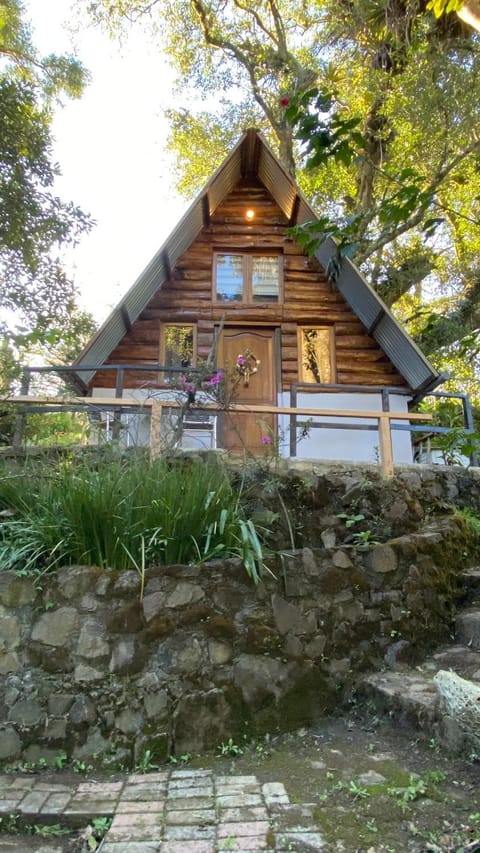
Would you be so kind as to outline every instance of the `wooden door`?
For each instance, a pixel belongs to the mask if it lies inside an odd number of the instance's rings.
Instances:
[[[218,365],[227,369],[230,375],[235,377],[232,402],[246,403],[277,404],[274,359],[274,331],[270,329],[257,328],[251,329],[227,327],[223,330],[218,351]],[[272,453],[272,445],[276,440],[276,419],[274,415],[254,413],[236,413],[227,410],[220,418],[220,445],[224,448],[237,452],[248,452],[256,455]],[[249,358],[248,364],[238,366],[239,359]],[[248,367],[257,369],[249,374]]]

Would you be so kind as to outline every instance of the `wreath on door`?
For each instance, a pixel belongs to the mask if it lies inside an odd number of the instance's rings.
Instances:
[[[243,379],[243,383],[245,387],[249,386],[251,376],[257,373],[260,362],[256,357],[251,350],[247,349],[245,352],[238,355],[236,361],[236,371]]]

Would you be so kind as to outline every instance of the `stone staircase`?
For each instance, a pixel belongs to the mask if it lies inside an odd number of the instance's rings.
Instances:
[[[473,741],[459,721],[448,713],[434,681],[434,676],[440,671],[450,671],[478,686],[478,698],[479,706],[478,717],[480,725],[480,567],[467,570],[464,575],[465,596],[455,621],[455,635],[451,644],[439,648],[420,665],[413,667],[397,663],[394,668],[363,677],[358,686],[360,695],[373,701],[378,709],[413,725],[422,730],[427,738],[453,753],[467,753],[480,761],[480,742]]]

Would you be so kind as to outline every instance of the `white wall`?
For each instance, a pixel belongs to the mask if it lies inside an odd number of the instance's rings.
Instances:
[[[125,446],[150,446],[150,407],[144,413],[128,413],[120,415],[122,426],[120,436],[121,444]],[[216,420],[213,416],[208,423],[189,428],[187,423],[184,427],[181,444],[182,449],[209,449],[216,446]],[[163,399],[171,400],[176,395],[167,389],[163,391],[156,391],[154,395],[149,391],[142,389],[125,389],[123,393],[124,398],[136,400],[140,404],[153,396],[158,400]],[[170,423],[164,412],[162,419],[162,438],[166,446],[174,446],[175,415]],[[92,394],[92,403],[96,397],[115,398],[115,389],[94,388]],[[98,431],[93,430],[92,443],[112,440],[111,431],[106,432],[102,429]],[[102,412],[102,422],[113,420],[113,413]]]
[[[379,461],[379,438],[377,429],[370,431],[362,430],[311,428],[308,433],[308,437],[297,441],[297,458],[342,460],[374,463]],[[298,407],[340,410],[359,410],[382,411],[382,399],[380,393],[357,394],[353,393],[299,393],[297,400]],[[150,439],[150,412],[144,414],[123,414],[121,440],[124,445],[148,446]],[[195,449],[216,447],[215,420],[213,416],[211,426],[205,428],[185,429],[181,447]],[[410,432],[392,429],[393,454],[395,463],[408,463],[413,461]],[[283,456],[289,456],[290,433],[289,429],[290,415],[279,415],[280,451]],[[378,426],[375,421],[356,418],[338,418],[319,417],[317,421]],[[390,394],[390,411],[407,412],[409,397]],[[144,389],[124,390],[124,397],[141,402],[153,395]],[[96,396],[114,398],[115,390],[95,388],[92,395],[92,403]],[[287,391],[278,395],[278,406],[290,406],[290,396]],[[167,390],[155,392],[155,398],[172,399],[172,392]],[[166,443],[170,444],[168,434],[169,427],[167,421],[164,425]],[[397,421],[404,424],[409,422]]]
[[[307,437],[297,441],[297,458],[311,458],[367,462],[379,462],[379,442],[378,429],[370,430],[356,430],[332,428],[310,428]],[[298,408],[319,408],[343,411],[352,410],[382,411],[381,393],[368,393],[364,394],[352,393],[299,393],[297,399]],[[394,461],[399,464],[412,462],[412,453],[410,432],[392,429],[392,438]],[[279,415],[279,423],[282,455],[289,456],[290,432],[290,417],[286,415]],[[376,426],[377,421],[357,418],[320,417],[312,419],[315,421]],[[407,412],[409,398],[405,396],[390,394],[390,411]],[[290,396],[287,391],[278,396],[278,406],[290,406]],[[297,428],[297,439],[300,432]],[[409,422],[397,421],[404,424]]]

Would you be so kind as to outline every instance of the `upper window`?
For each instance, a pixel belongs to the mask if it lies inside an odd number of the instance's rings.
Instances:
[[[303,327],[298,330],[299,336],[299,376],[300,382],[309,383],[321,383],[328,384],[334,382],[333,331],[332,327]]]
[[[280,302],[281,255],[242,254],[238,253],[215,253],[215,290],[216,300],[223,302]]]
[[[167,368],[169,367],[187,369],[195,364],[195,326],[188,324],[183,325],[179,324],[162,324],[161,331],[160,363]],[[171,381],[179,376],[180,371],[173,371],[169,373],[165,370],[164,377],[165,382]]]

